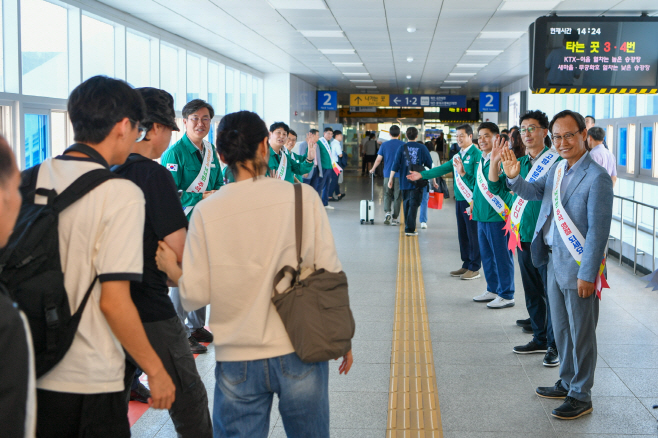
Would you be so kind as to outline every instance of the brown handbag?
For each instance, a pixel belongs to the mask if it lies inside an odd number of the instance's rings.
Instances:
[[[345,272],[333,273],[322,269],[314,271],[305,278],[301,279],[301,254],[303,221],[302,192],[301,184],[294,184],[295,202],[295,224],[296,234],[297,270],[290,266],[283,267],[276,275],[274,281],[274,294],[272,300],[283,322],[295,351],[302,361],[306,363],[320,362],[340,358],[351,350],[351,340],[355,331],[355,322],[349,306],[348,284]],[[287,273],[292,274],[291,287],[280,294],[275,288]]]

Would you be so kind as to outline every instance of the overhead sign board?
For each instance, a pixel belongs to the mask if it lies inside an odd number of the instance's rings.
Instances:
[[[317,92],[317,110],[337,110],[338,106],[337,91],[329,91],[321,90]]]
[[[373,113],[377,111],[377,107],[365,106],[360,106],[354,107],[356,106],[352,106],[348,109],[352,112],[356,112]]]
[[[500,112],[500,93],[496,92],[480,92],[480,109],[479,107],[480,112]]]
[[[536,19],[531,42],[533,46],[531,62],[531,87],[535,93],[620,93],[641,94],[658,92],[658,51],[655,46],[658,39],[658,17],[620,17],[616,16],[598,17],[569,17],[547,16]]]
[[[350,106],[389,106],[389,94],[350,94]]]
[[[396,109],[376,108],[376,111],[367,113],[361,112],[353,112],[349,109],[344,107],[339,109],[339,117],[353,117],[376,118],[424,118],[424,109]]]
[[[391,94],[389,100],[391,101],[389,106],[412,107],[466,107],[466,95],[426,95],[404,94]]]

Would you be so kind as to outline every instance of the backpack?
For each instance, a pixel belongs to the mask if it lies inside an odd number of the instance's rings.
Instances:
[[[0,282],[6,286],[12,299],[25,314],[29,321],[35,354],[36,377],[40,377],[55,366],[65,355],[72,343],[85,307],[98,278],[94,278],[76,312],[72,315],[64,282],[59,249],[58,217],[61,212],[105,181],[119,177],[106,169],[96,169],[83,174],[60,194],[51,189],[35,188],[40,164],[22,172],[21,192],[23,201],[16,225],[6,247],[0,250]],[[34,203],[35,194],[48,197],[47,204],[41,205]]]
[[[130,155],[124,163],[120,165],[116,165],[111,167],[111,171],[116,174],[120,174],[123,170],[135,163],[145,161],[153,161],[148,158],[141,155]]]
[[[420,164],[412,164],[409,155],[409,151],[408,146],[406,143],[404,146],[404,151],[408,169],[409,172],[415,171],[420,173],[424,171],[425,167]],[[421,179],[417,181],[409,181],[418,189],[426,187],[429,183],[429,181],[425,179]]]

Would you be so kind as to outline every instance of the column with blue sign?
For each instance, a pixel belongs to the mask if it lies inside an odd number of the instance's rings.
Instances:
[[[480,101],[479,99],[480,107],[480,112],[500,112],[500,92],[480,92]]]
[[[328,110],[338,110],[337,95],[337,91],[329,91],[321,90],[317,92],[317,110],[321,111]]]

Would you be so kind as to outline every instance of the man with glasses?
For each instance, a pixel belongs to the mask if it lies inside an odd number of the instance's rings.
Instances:
[[[507,228],[510,238],[509,247],[519,249],[517,255],[529,318],[517,321],[517,325],[521,326],[526,333],[533,333],[533,339],[525,345],[514,347],[513,351],[518,354],[544,353],[543,365],[549,367],[559,366],[559,361],[550,314],[550,308],[547,293],[547,265],[535,267],[532,260],[531,245],[541,206],[541,201],[528,202],[514,195],[509,206],[511,211]],[[545,113],[535,110],[522,115],[520,132],[527,154],[517,160],[520,164],[520,176],[528,181],[533,181],[547,173],[555,163],[561,159],[556,151],[545,146],[544,140],[548,133],[549,122]],[[504,175],[498,176],[501,160],[501,148],[494,147],[491,160],[492,164],[489,170],[489,187],[492,193],[499,195],[508,194],[509,190],[504,183],[505,179]],[[506,147],[501,142],[500,146]]]
[[[268,165],[270,176],[279,179],[294,183],[295,174],[302,175],[311,171],[313,167],[316,150],[315,145],[308,149],[308,156],[300,162],[287,150],[286,145],[288,134],[290,130],[288,125],[283,122],[275,122],[269,127],[270,135],[269,141],[270,149],[270,153]]]
[[[185,133],[181,139],[164,152],[160,163],[170,171],[178,190],[182,192],[181,201],[185,214],[189,220],[196,204],[211,195],[223,185],[223,177],[221,168],[214,145],[204,139],[209,133],[211,121],[214,116],[214,110],[211,105],[200,99],[194,99],[185,105],[182,112],[184,120]],[[205,328],[206,312],[205,307],[192,312],[184,312],[178,293],[178,288],[171,288],[171,298],[179,317],[185,326],[190,346],[193,353],[205,353],[208,349],[199,342],[213,342],[213,335]]]
[[[471,280],[480,278],[479,270],[481,265],[481,259],[478,240],[478,229],[477,222],[471,220],[471,204],[473,200],[473,193],[458,173],[454,173],[454,188],[459,242],[461,258],[463,263],[460,269],[450,272],[451,277],[459,277],[463,280]],[[409,180],[415,181],[421,179],[433,179],[454,171],[455,162],[461,162],[466,176],[474,179],[476,167],[483,153],[472,143],[473,130],[470,125],[464,124],[456,128],[456,138],[461,151],[452,158],[442,165],[420,173],[414,172],[407,176]]]
[[[609,234],[612,215],[613,191],[611,178],[604,169],[593,161],[586,148],[587,131],[584,118],[576,112],[565,110],[555,115],[549,125],[554,145],[563,160],[552,167],[548,173],[531,183],[520,177],[520,164],[510,150],[502,148],[503,165],[510,189],[523,199],[530,201],[541,200],[542,203],[531,247],[532,259],[536,266],[547,265],[547,279],[551,316],[560,359],[559,380],[552,387],[538,387],[535,392],[541,397],[565,400],[551,412],[553,416],[562,419],[575,419],[592,412],[591,389],[593,385],[597,358],[596,326],[598,321],[600,292],[605,283],[601,276],[604,266],[604,253]]]

